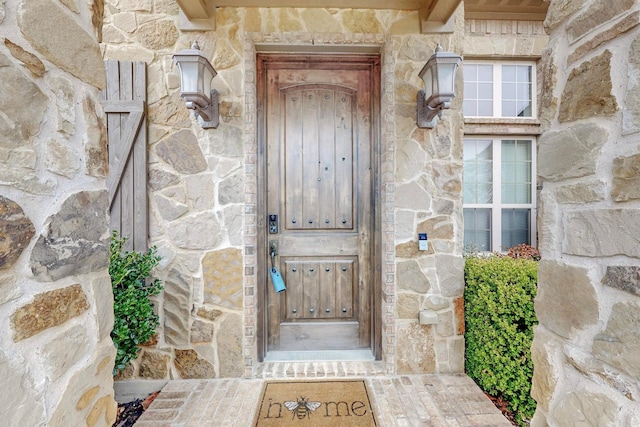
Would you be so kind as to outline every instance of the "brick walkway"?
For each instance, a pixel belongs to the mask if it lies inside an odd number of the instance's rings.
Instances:
[[[403,375],[393,376],[385,375],[381,366],[375,363],[323,362],[298,363],[263,364],[254,379],[178,380],[169,382],[134,426],[139,427],[189,426],[240,427],[251,426],[264,381],[268,379],[315,378],[341,378],[350,377],[365,378],[372,393],[372,403],[376,412],[378,423],[381,427],[446,426],[512,426],[469,377],[462,375]]]

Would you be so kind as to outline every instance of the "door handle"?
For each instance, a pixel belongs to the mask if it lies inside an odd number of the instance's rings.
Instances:
[[[269,241],[269,255],[272,257],[276,255],[278,255],[278,241],[274,240],[270,240],[272,241]]]

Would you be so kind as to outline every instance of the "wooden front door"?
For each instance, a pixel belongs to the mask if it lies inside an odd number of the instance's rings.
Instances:
[[[273,261],[284,279],[287,291],[275,293],[271,279],[266,278],[266,351],[350,350],[374,347],[374,318],[377,314],[374,302],[373,234],[374,214],[373,182],[375,133],[372,126],[378,91],[379,62],[377,57],[265,57],[259,57],[259,73],[262,77],[264,102],[261,106],[264,121],[266,200],[267,215],[277,215],[277,230],[273,222],[265,226],[266,266],[271,267],[271,252],[276,252]]]

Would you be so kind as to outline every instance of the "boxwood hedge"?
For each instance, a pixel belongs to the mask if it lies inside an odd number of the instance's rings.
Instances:
[[[530,395],[533,371],[533,364],[530,351],[533,338],[533,329],[537,322],[534,310],[534,300],[536,292],[538,263],[536,260],[493,255],[489,257],[467,256],[465,267],[465,290],[466,352],[465,367],[468,375],[486,392],[495,397],[502,397],[508,404],[520,425],[526,425],[526,421],[531,419],[535,410],[535,402]]]

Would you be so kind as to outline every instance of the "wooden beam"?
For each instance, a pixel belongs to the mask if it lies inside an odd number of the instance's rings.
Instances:
[[[190,19],[207,19],[208,17],[207,0],[177,0],[178,5],[185,15]]]
[[[260,7],[267,8],[286,7],[309,8],[339,8],[372,9],[415,10],[419,12],[422,33],[433,33],[454,32],[453,15],[463,0],[307,0],[176,0],[180,10],[180,28],[184,31],[202,31],[215,30],[215,15],[216,7]],[[531,20],[544,20],[548,6],[548,1],[542,0],[493,0],[489,2],[485,0],[465,0],[465,19]]]
[[[225,7],[252,7],[275,8],[283,7],[306,8],[342,8],[365,9],[381,9],[404,10],[417,10],[422,0],[215,0],[216,6]]]
[[[519,11],[507,11],[485,10],[473,10],[469,11],[465,11],[465,19],[490,20],[497,20],[542,21],[546,18],[546,11],[533,12]]]
[[[216,4],[215,0],[176,0],[179,7],[179,23],[181,31],[202,31],[215,30],[215,12]]]
[[[549,5],[549,0],[503,0],[498,2],[494,1],[480,0],[465,0],[465,19],[492,20],[512,20],[535,21],[544,21]]]
[[[422,33],[447,33],[454,32],[455,28],[453,15],[460,4],[463,0],[423,0],[419,10],[419,14]]]

